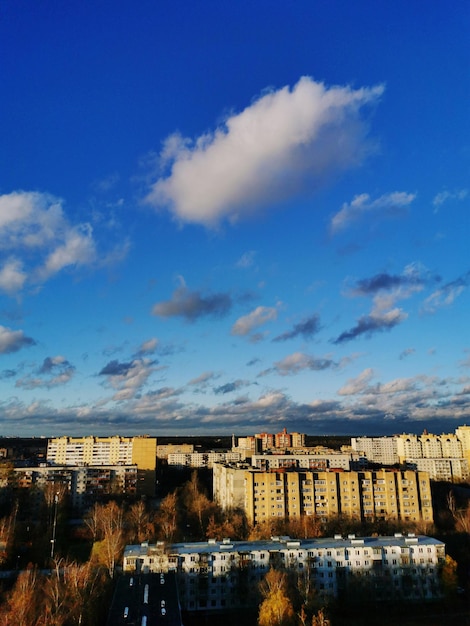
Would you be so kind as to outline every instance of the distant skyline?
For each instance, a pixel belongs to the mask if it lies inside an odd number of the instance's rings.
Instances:
[[[0,3],[0,436],[245,434],[286,429],[316,435],[383,435],[404,432],[446,432],[470,421],[470,115],[470,6],[462,0],[446,6],[439,2],[300,1],[291,6],[277,0],[192,3],[52,1]]]

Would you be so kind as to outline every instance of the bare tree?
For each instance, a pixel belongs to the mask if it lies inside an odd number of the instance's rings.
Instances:
[[[30,568],[20,573],[13,588],[6,598],[6,605],[0,612],[0,626],[36,626],[36,617],[39,613],[38,600],[37,594],[38,582],[36,569]]]
[[[177,528],[177,524],[178,514],[177,509],[178,499],[176,493],[172,492],[167,495],[161,502],[157,516],[157,522],[164,539],[169,542],[173,541]]]
[[[145,503],[141,500],[131,506],[126,516],[126,519],[130,529],[130,533],[131,541],[136,541],[139,543],[149,538],[153,530],[149,513],[147,511]]]

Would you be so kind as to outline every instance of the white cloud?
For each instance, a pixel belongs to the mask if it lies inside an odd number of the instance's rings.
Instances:
[[[147,382],[149,378],[157,369],[152,360],[143,358],[141,359],[135,359],[129,363],[121,364],[117,362],[112,362],[105,367],[100,373],[100,375],[106,375],[106,385],[116,390],[112,400],[119,401],[132,399]]]
[[[38,271],[42,279],[46,279],[68,266],[74,266],[87,265],[96,261],[96,254],[95,245],[92,236],[92,230],[89,225],[85,225],[80,228],[70,229],[66,234],[64,243],[57,246],[55,250],[48,256],[42,268]]]
[[[392,216],[401,213],[415,199],[416,195],[404,192],[394,192],[385,194],[374,200],[366,193],[355,196],[350,203],[344,203],[340,211],[334,215],[331,221],[330,228],[333,234],[348,227],[351,223],[360,219],[365,216],[372,217],[377,217]]]
[[[0,290],[10,294],[20,291],[22,289],[27,277],[26,273],[23,270],[22,263],[17,259],[12,258],[6,261],[6,262],[0,271]]]
[[[371,146],[365,139],[367,128],[361,117],[364,105],[376,102],[383,92],[383,86],[353,90],[349,87],[327,87],[309,77],[302,77],[291,90],[288,86],[262,96],[240,113],[231,115],[221,127],[192,141],[175,134],[166,139],[161,155],[161,163],[170,165],[171,172],[167,178],[159,178],[154,184],[145,201],[157,207],[166,206],[182,221],[212,225],[224,218],[232,220],[251,215],[266,205],[280,202],[305,190],[311,192],[321,185],[334,173],[358,165],[371,150]]]
[[[5,326],[0,326],[0,354],[5,354],[15,352],[26,346],[34,345],[35,341],[31,338],[26,336],[22,330],[15,331]]]
[[[466,198],[468,194],[468,189],[461,189],[453,192],[445,191],[439,193],[435,196],[433,200],[433,204],[436,208],[436,210],[442,205],[446,202],[450,200],[462,200]]]
[[[273,307],[269,307],[259,306],[248,314],[239,318],[233,325],[231,331],[231,335],[244,336],[249,335],[252,330],[261,326],[270,321],[277,319],[277,309]]]
[[[155,351],[159,343],[157,338],[150,338],[142,343],[138,351],[139,356],[140,355],[146,355],[153,354]]]
[[[98,258],[95,239],[91,225],[86,222],[72,225],[63,211],[62,201],[49,194],[37,192],[16,191],[8,194],[0,195],[0,249],[5,256],[0,274],[0,290],[10,294],[20,291],[27,286],[40,284],[65,268],[70,267],[105,265],[120,260],[127,250],[126,244],[118,248],[109,250],[106,256]]]
[[[354,395],[362,393],[368,389],[369,382],[374,377],[374,372],[372,368],[367,368],[358,376],[353,379],[349,379],[347,383],[337,391],[339,395]]]

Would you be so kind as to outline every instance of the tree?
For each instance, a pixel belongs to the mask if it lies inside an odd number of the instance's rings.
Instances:
[[[444,594],[447,597],[451,597],[455,595],[457,588],[458,584],[457,569],[457,562],[448,555],[446,555],[444,563],[441,570],[441,582]]]
[[[169,542],[173,541],[177,528],[177,524],[178,514],[177,509],[178,499],[175,491],[167,495],[161,502],[159,510],[157,514],[157,523],[160,529],[163,539]]]
[[[89,527],[95,531],[95,537],[101,537],[100,541],[94,543],[92,555],[93,560],[107,567],[110,577],[113,577],[116,562],[124,546],[124,538],[123,534],[124,522],[124,515],[123,508],[118,505],[115,501],[111,501],[105,505],[96,504],[91,511],[92,515],[87,518],[86,522]]]
[[[130,530],[130,535],[131,541],[136,541],[137,543],[141,543],[146,540],[153,534],[154,530],[151,522],[149,513],[147,511],[145,502],[142,500],[132,505],[126,515],[126,520]]]
[[[0,613],[0,626],[36,626],[36,618],[39,612],[37,593],[38,582],[37,571],[35,568],[30,568],[20,573],[13,588],[6,598],[6,606]]]
[[[258,626],[286,626],[292,623],[294,612],[292,604],[286,593],[287,583],[287,579],[286,574],[274,569],[270,569],[263,580],[260,584],[260,589],[263,599],[259,609],[258,622]]]

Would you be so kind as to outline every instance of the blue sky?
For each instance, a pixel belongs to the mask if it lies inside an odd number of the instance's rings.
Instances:
[[[0,435],[116,434],[240,434],[287,429],[316,434],[390,434],[395,432],[448,431],[470,420],[470,259],[469,6],[467,2],[369,1],[170,2],[0,1]]]

